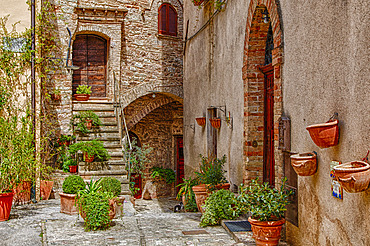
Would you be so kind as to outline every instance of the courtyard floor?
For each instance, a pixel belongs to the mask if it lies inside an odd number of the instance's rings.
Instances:
[[[200,228],[199,224],[201,213],[173,213],[173,207],[179,202],[172,199],[136,200],[135,210],[130,202],[124,204],[124,216],[113,220],[111,229],[103,231],[95,231],[85,232],[83,225],[84,223],[82,218],[75,215],[72,216],[60,213],[60,199],[58,198],[33,204],[18,206],[12,209],[11,213],[10,220],[4,222],[0,222],[0,245],[8,246],[9,245],[25,246],[44,245],[124,245],[133,246],[140,245],[147,246],[162,245],[167,246],[188,245],[211,246],[244,245],[236,243],[232,237],[220,226]]]

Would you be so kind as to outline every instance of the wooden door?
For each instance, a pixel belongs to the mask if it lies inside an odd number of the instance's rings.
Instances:
[[[177,180],[176,184],[179,185],[177,184],[183,183],[183,178],[185,177],[184,172],[184,162],[183,143],[183,137],[177,137],[176,151],[177,155],[177,169],[176,167],[177,173]],[[177,192],[178,192],[180,187],[177,187]]]
[[[274,111],[274,96],[273,98],[274,90],[274,77],[273,68],[271,64],[261,67],[261,69],[265,76],[264,83],[264,137],[263,160],[263,178],[264,182],[268,182],[272,186],[274,186],[275,181],[275,177],[274,146]]]
[[[87,85],[91,86],[92,92],[91,97],[106,97],[106,75],[107,53],[107,40],[101,37],[94,35],[78,35],[75,40],[73,44],[73,64],[79,67],[79,69],[74,71],[73,76],[73,81],[72,86],[73,94],[75,94],[78,85]]]

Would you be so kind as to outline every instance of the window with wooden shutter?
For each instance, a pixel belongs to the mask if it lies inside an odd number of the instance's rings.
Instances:
[[[167,3],[165,3],[160,6],[158,16],[158,28],[159,34],[174,36],[177,36],[177,13],[173,6]]]

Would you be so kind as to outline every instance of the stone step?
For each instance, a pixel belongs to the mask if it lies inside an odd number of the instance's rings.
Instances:
[[[118,131],[116,132],[91,132],[84,135],[79,134],[79,140],[85,141],[89,141],[95,139],[102,141],[118,140],[120,139]],[[104,139],[106,140],[103,140]]]
[[[95,114],[100,118],[101,118],[101,120],[105,118],[109,119],[110,118],[114,118],[115,120],[115,116],[116,116],[114,112],[115,111],[94,111]],[[73,111],[74,116],[76,114],[78,114],[78,111]]]
[[[108,141],[112,141],[112,142],[114,141],[116,143],[120,143],[120,137],[118,136],[99,137],[91,136],[79,136],[78,139],[78,141],[90,141],[94,139],[96,139],[103,142],[103,143]]]
[[[111,125],[105,125],[97,126],[93,126],[91,130],[88,130],[91,132],[86,134],[93,134],[104,133],[102,132],[108,133],[110,132],[117,133],[118,135],[119,131],[118,126],[113,124]],[[77,132],[76,125],[78,124],[74,124],[75,131]]]
[[[112,103],[96,102],[86,102],[82,103],[74,103],[73,106],[73,111],[85,111],[89,110],[96,111],[113,111],[114,113],[114,108]]]

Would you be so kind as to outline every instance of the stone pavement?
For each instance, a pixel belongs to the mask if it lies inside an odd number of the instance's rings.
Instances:
[[[125,203],[124,208],[125,215],[122,218],[114,219],[112,223],[113,225],[110,229],[103,231],[96,231],[84,232],[83,220],[76,215],[72,216],[60,213],[60,198],[44,201],[35,204],[23,205],[12,209],[10,220],[4,222],[0,222],[0,246],[17,245],[17,246],[52,245],[123,245],[134,246],[138,245],[149,246],[155,245],[164,246],[190,245],[199,246],[213,246],[244,245],[236,243],[230,235],[220,226],[201,228],[199,227],[200,213],[175,213],[171,210],[179,202],[172,199],[136,200],[136,212],[133,208],[131,202]]]

